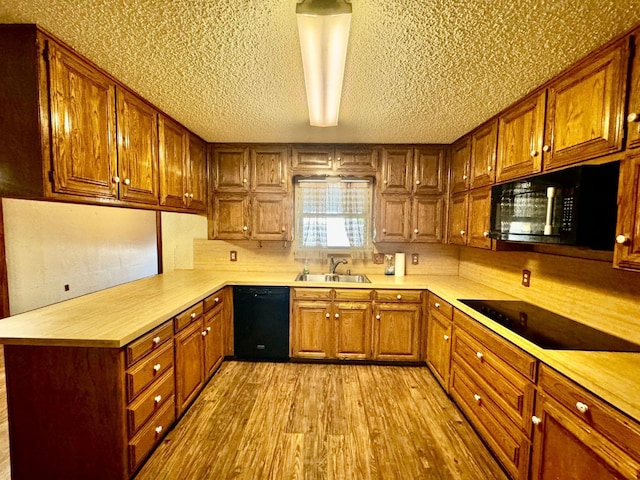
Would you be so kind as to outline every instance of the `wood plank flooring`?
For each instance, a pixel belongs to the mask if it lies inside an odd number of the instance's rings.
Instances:
[[[507,477],[467,422],[436,382],[426,367],[416,367],[232,362],[225,362],[181,421],[168,435],[136,476],[136,480],[187,479],[423,479],[503,479]]]
[[[7,409],[6,382],[5,378],[4,355],[4,347],[0,344],[0,479],[10,479],[9,437],[8,434]]]

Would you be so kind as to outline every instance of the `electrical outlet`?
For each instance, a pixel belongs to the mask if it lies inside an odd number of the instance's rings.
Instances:
[[[530,286],[531,272],[528,270],[524,269],[522,272],[522,280],[521,282],[524,287],[528,287]]]
[[[373,255],[373,263],[376,264],[383,264],[384,262],[384,255],[380,253],[377,253]]]
[[[418,265],[419,263],[419,254],[415,253],[413,253],[412,256],[412,265]]]
[[[230,261],[234,262],[237,261],[237,251],[232,251],[234,250],[230,251]]]

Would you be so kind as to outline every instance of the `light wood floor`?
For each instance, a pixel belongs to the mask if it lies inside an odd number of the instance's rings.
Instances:
[[[4,356],[4,347],[0,344],[0,479],[6,479],[10,478],[9,440],[8,433],[7,410],[6,385],[5,377]]]
[[[181,421],[154,453],[138,474],[135,480],[186,479],[403,479],[506,479],[505,475],[464,418],[441,389],[426,367],[415,367],[271,363],[225,362]]]

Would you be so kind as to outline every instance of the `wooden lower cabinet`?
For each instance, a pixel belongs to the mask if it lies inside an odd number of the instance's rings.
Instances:
[[[224,358],[224,338],[223,334],[224,322],[224,306],[220,304],[205,314],[204,319],[204,348],[204,370],[205,380],[209,378],[217,369],[221,364]]]
[[[334,353],[336,358],[347,360],[364,360],[370,358],[371,352],[371,329],[372,307],[371,302],[364,301],[358,302],[336,301],[333,308],[335,323],[334,329],[335,337],[335,349]]]
[[[433,294],[429,292],[429,311],[427,335],[426,350],[426,361],[428,366],[438,381],[448,393],[449,390],[450,363],[451,355],[453,310],[450,304]]]
[[[330,358],[332,353],[331,344],[331,301],[309,300],[294,300],[292,306],[291,343],[291,358],[323,359]]]
[[[199,393],[204,384],[204,353],[203,330],[202,318],[200,318],[175,336],[175,344],[176,370],[176,416],[180,416]]]
[[[377,360],[398,361],[420,361],[420,341],[422,306],[422,291],[395,291],[376,291],[376,298],[382,300],[374,303],[373,354],[373,359]]]
[[[628,156],[621,162],[618,195],[618,209],[616,233],[616,241],[614,249],[614,268],[640,272],[640,154],[636,153]]]
[[[532,479],[613,479],[640,479],[640,425],[584,390],[573,382],[545,365],[540,369],[539,388],[534,421],[533,450],[531,473]]]

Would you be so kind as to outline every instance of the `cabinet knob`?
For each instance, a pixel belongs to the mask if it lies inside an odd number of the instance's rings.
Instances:
[[[492,171],[492,166],[488,165],[490,166],[487,166],[487,170],[488,172]]]
[[[248,229],[248,227],[247,226],[243,226],[243,231],[247,231]]]
[[[484,231],[483,234],[483,235],[485,238],[489,237],[489,233],[488,231]]]
[[[184,195],[185,198],[188,198],[189,197],[189,193],[187,192],[185,192]]]
[[[468,176],[465,174],[462,176],[463,180],[467,180]]]
[[[341,157],[339,156],[337,157],[336,158],[337,161],[341,161]]]
[[[193,312],[190,314],[190,318],[193,319],[197,318],[196,317],[196,313],[194,312]]]
[[[461,236],[464,236],[466,232],[464,231],[466,230],[461,230],[460,233]]]
[[[477,358],[481,360],[482,360],[484,356],[483,353],[478,351],[476,354]]]
[[[444,334],[443,337],[444,340],[447,341],[448,341],[450,337],[449,336],[449,335]]]
[[[435,302],[434,306],[435,306],[436,309],[439,309],[440,308],[440,304],[439,302]]]
[[[189,198],[192,199],[194,198],[194,194],[193,193],[189,193]]]
[[[202,331],[201,334],[203,337],[206,336],[208,332],[205,330],[206,331]]]
[[[418,229],[414,229],[414,234],[418,234],[419,230],[418,232]]]
[[[114,176],[112,179],[113,183],[118,183],[120,182],[120,178],[118,176]]]
[[[383,228],[382,231],[384,233],[386,233],[386,228]]]
[[[129,178],[125,178],[123,183],[128,186],[129,184],[130,186],[131,180]]]
[[[538,153],[534,148],[530,153],[532,157],[536,157],[538,154]]]
[[[245,178],[243,178],[243,183],[247,184],[245,183],[247,183],[247,179]]]
[[[160,395],[158,395],[154,397],[154,401],[157,405],[158,404],[161,402],[162,398],[162,396]]]
[[[215,304],[219,303],[219,297],[215,297],[214,299],[214,303],[217,303]]]
[[[616,237],[616,243],[622,245],[628,244],[630,240],[630,239],[628,236],[621,234]]]
[[[416,185],[420,185],[421,184],[420,180],[416,180],[416,183],[415,181]]]
[[[375,320],[380,320],[381,316],[380,314],[377,314],[375,318],[377,319]]]
[[[282,233],[283,231],[284,233],[286,229],[283,225],[281,228]]]
[[[334,317],[336,318],[336,319],[340,317],[339,313],[335,313]]]
[[[544,153],[545,152],[549,152],[551,149],[552,148],[548,145],[544,145],[542,149]]]
[[[155,429],[156,434],[160,434],[162,432],[163,428],[162,426],[157,426]]]
[[[332,160],[332,156],[330,156],[332,155],[328,156],[328,160]]]
[[[325,316],[326,318],[330,318],[330,314],[328,313],[326,313]]]
[[[533,417],[532,415],[532,422],[534,425],[538,425],[543,421],[540,418],[534,415]]]
[[[576,401],[576,409],[581,413],[585,413],[587,412],[589,408],[588,405],[578,401],[577,403]]]
[[[640,114],[636,113],[630,113],[627,118],[628,122],[639,122],[640,120]]]
[[[207,333],[209,333],[211,331],[211,327],[210,326],[206,328]]]
[[[383,180],[383,184],[386,184],[384,185],[388,184],[388,180],[384,179],[386,180]]]
[[[153,344],[157,345],[157,343],[158,345],[161,339],[159,336],[157,336],[152,339]]]
[[[473,397],[474,399],[478,404],[481,400],[481,396],[478,394],[474,394]]]
[[[161,369],[161,365],[162,364],[158,363],[154,365],[153,368],[154,371],[157,372]]]
[[[402,296],[399,294],[395,297],[399,300],[401,300]]]

